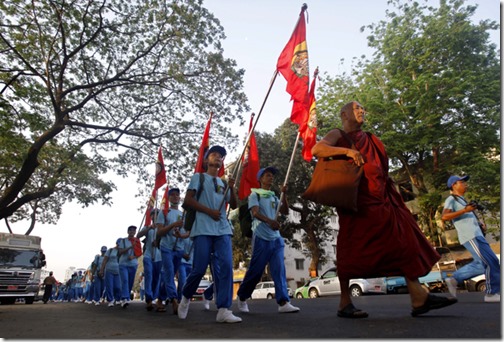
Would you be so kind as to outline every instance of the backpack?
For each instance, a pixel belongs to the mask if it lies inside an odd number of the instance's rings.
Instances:
[[[239,217],[240,227],[242,235],[243,236],[250,238],[252,237],[252,224],[253,218],[248,207],[248,199],[244,204],[240,205],[239,210]],[[257,192],[256,194],[258,198],[258,201],[260,201],[260,196]]]
[[[182,203],[182,207],[185,211],[184,228],[187,232],[191,230],[195,220],[196,214],[196,210],[191,207],[183,205]],[[203,189],[204,177],[203,173],[199,173],[200,177],[199,181],[199,185],[196,194],[196,200],[199,200],[199,198]]]

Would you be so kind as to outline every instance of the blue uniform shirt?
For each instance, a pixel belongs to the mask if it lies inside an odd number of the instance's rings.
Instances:
[[[259,202],[256,194],[252,189],[252,193],[248,196],[248,204],[249,210],[255,206],[259,206],[259,213],[271,219],[275,219],[276,212],[279,201],[275,195],[266,197],[261,196]],[[252,230],[255,235],[263,239],[268,241],[272,241],[280,237],[281,237],[279,230],[274,230],[266,223],[254,218],[252,222]]]
[[[468,212],[452,220],[455,227],[458,235],[459,243],[462,244],[478,236],[484,237],[479,226],[479,222],[474,212]],[[459,196],[459,202],[451,195],[445,200],[444,209],[448,209],[454,212],[461,210],[467,205],[466,201],[463,197]]]

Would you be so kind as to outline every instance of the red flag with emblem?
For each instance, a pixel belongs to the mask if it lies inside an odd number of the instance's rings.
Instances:
[[[307,162],[311,161],[313,156],[311,152],[312,147],[316,144],[317,122],[316,111],[315,88],[315,82],[318,75],[318,67],[314,74],[314,78],[311,83],[309,101],[310,105],[308,109],[308,114],[306,123],[301,124],[299,129],[300,135],[303,141],[302,156]]]
[[[242,159],[242,168],[243,166],[240,182],[238,194],[239,198],[242,200],[249,196],[251,192],[251,188],[258,188],[261,186],[257,180],[257,174],[260,168],[259,157],[255,136],[253,131],[246,149],[244,155]],[[249,130],[249,134],[253,126],[253,120],[254,114],[252,114],[250,121]]]
[[[287,86],[286,91],[290,94],[293,101],[293,106],[291,114],[291,121],[297,124],[301,124],[307,120],[307,113],[305,108],[309,100],[308,94],[309,78],[309,71],[308,54],[306,38],[306,26],[304,13],[307,7],[304,3],[297,24],[291,37],[280,56],[277,63],[277,71],[283,75],[287,82]]]
[[[195,168],[195,173],[204,173],[205,171],[203,166],[204,160],[204,156],[206,152],[210,147],[209,143],[209,139],[211,123],[213,115],[213,112],[211,112],[207,123],[199,150],[199,153]],[[222,166],[219,170],[218,176],[221,177],[223,176],[225,171],[224,168],[224,159],[223,162]]]

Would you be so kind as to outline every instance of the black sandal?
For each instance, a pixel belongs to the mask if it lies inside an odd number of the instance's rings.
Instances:
[[[337,310],[339,311],[337,313],[338,317],[349,318],[364,318],[368,317],[368,313],[359,309],[355,308],[353,304],[351,303],[350,303],[341,310]]]
[[[434,309],[438,309],[454,304],[458,302],[457,298],[451,297],[446,297],[436,296],[429,293],[425,302],[422,306],[412,309],[411,315],[414,317],[428,312]]]

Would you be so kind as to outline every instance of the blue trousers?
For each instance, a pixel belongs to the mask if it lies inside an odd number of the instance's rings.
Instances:
[[[211,261],[211,254],[214,253],[215,262],[219,268],[219,272],[216,272],[214,281],[216,288],[216,304],[217,308],[230,308],[232,304],[233,284],[233,277],[231,235],[214,236],[201,235],[194,237],[193,242],[194,249],[193,268],[187,279],[182,291],[183,296],[190,299],[196,291],[202,278],[205,274],[208,266]]]
[[[105,279],[100,277],[100,276],[97,275],[93,277],[94,288],[93,299],[97,302],[99,302],[103,294],[103,293],[105,286]]]
[[[175,284],[175,273],[178,269],[180,265],[183,251],[175,251],[161,247],[162,262],[162,266],[164,271],[164,278],[163,278],[166,290],[167,300],[178,299],[177,290]]]
[[[497,257],[484,237],[479,236],[464,243],[463,245],[471,254],[474,260],[470,263],[465,265],[456,271],[452,276],[459,283],[463,282],[464,280],[469,279],[482,274],[485,274],[486,282],[486,293],[491,294],[500,293],[500,265]]]
[[[113,274],[110,272],[105,272],[106,293],[106,297],[108,302],[116,301],[120,301],[121,299],[121,279],[119,274]]]
[[[161,274],[162,262],[160,261],[155,262],[150,258],[146,258],[145,255],[143,259],[144,271],[144,282],[145,296],[146,302],[150,302],[157,298],[159,294],[160,278]]]
[[[278,303],[285,302],[289,302],[289,298],[287,290],[286,272],[284,262],[284,241],[281,237],[271,241],[264,240],[254,235],[252,243],[252,257],[249,266],[242,283],[239,288],[237,294],[239,298],[243,301],[249,298],[257,285],[261,279],[262,275],[267,264],[269,263],[272,277],[275,287],[275,298]]]
[[[182,295],[182,290],[185,283],[187,279],[187,277],[190,273],[192,269],[192,265],[187,263],[181,262],[181,263],[178,270],[178,280],[177,289],[178,301],[180,302]]]
[[[131,266],[119,265],[119,270],[121,281],[122,290],[121,295],[121,299],[126,300],[130,300],[130,295],[133,288],[134,281],[136,273],[137,267],[138,266]]]

